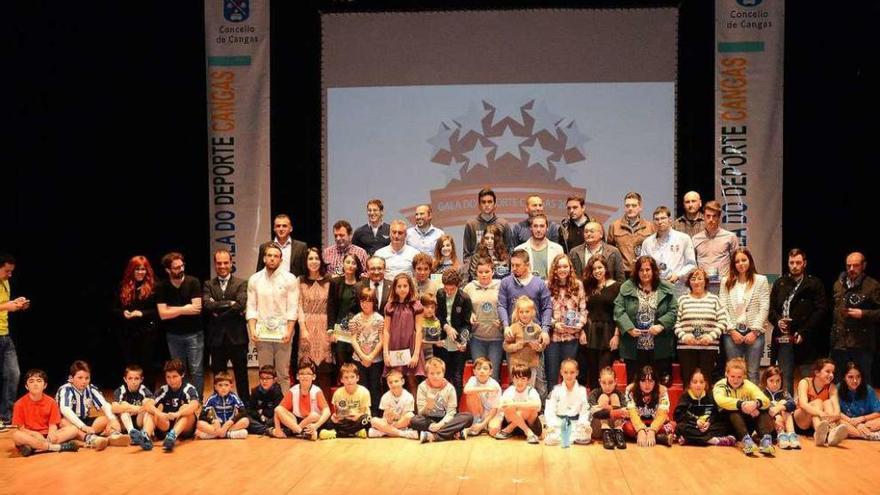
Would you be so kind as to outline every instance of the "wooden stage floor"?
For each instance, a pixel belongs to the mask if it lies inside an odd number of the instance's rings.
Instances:
[[[785,494],[880,493],[880,442],[849,441],[839,448],[817,448],[804,437],[802,451],[778,451],[775,458],[746,458],[737,447],[665,447],[639,448],[631,443],[625,451],[606,451],[598,444],[562,448],[530,445],[519,439],[499,441],[483,436],[468,440],[421,445],[417,441],[397,439],[342,439],[314,442],[251,437],[246,440],[188,440],[179,445],[172,454],[163,453],[160,447],[148,453],[133,447],[59,454],[41,454],[22,459],[13,448],[9,432],[0,434],[0,494],[38,493],[55,494],[121,494],[166,493],[344,495],[472,494],[535,495],[686,493],[694,495],[725,493]]]

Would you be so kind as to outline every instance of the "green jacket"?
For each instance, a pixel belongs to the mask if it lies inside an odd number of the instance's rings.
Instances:
[[[627,360],[635,360],[637,356],[636,339],[627,332],[633,329],[639,304],[636,285],[631,280],[627,280],[621,286],[619,294],[615,300],[614,307],[614,318],[621,333],[619,346],[620,358]],[[658,295],[658,304],[654,323],[662,325],[664,330],[655,336],[654,345],[654,359],[672,358],[675,345],[674,327],[676,322],[677,312],[677,301],[674,294],[674,288],[672,284],[661,280],[657,289]]]

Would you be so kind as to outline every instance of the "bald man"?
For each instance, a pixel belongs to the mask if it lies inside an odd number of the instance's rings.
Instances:
[[[860,365],[863,379],[869,386],[872,382],[872,367],[877,344],[877,333],[880,328],[880,282],[864,273],[868,262],[861,252],[853,252],[846,257],[846,269],[835,282],[833,287],[834,317],[831,340],[831,357],[841,370],[847,362],[852,361]],[[838,372],[836,378],[839,383],[844,372]]]
[[[601,254],[605,257],[608,263],[610,273],[605,276],[609,278],[613,278],[621,284],[624,280],[623,260],[619,250],[615,247],[609,245],[603,241],[604,233],[601,223],[591,221],[584,225],[584,243],[571,249],[569,255],[578,278],[583,278],[583,271],[593,256]]]
[[[705,227],[703,215],[701,211],[702,205],[700,194],[694,191],[689,191],[684,196],[683,203],[685,213],[674,221],[672,227],[674,230],[685,233],[691,237],[703,230]]]

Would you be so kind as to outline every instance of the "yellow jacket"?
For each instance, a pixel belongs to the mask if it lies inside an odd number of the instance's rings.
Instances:
[[[758,386],[746,379],[743,380],[743,384],[738,388],[734,388],[728,384],[726,378],[722,378],[713,386],[713,395],[716,403],[721,410],[732,411],[737,411],[741,410],[741,402],[753,400],[758,402],[760,409],[765,410],[770,407],[770,400],[762,391]]]

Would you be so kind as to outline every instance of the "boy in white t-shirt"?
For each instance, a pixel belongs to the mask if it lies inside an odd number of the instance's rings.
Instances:
[[[368,432],[369,438],[377,438],[385,436],[398,437],[419,440],[419,433],[409,428],[410,422],[415,414],[415,400],[411,393],[403,388],[404,380],[402,373],[397,370],[391,370],[386,377],[389,389],[381,398],[379,408],[382,412],[382,417],[372,417],[371,422],[371,427]]]
[[[539,412],[541,408],[541,402],[538,392],[530,384],[533,369],[524,364],[518,364],[513,367],[511,374],[513,385],[507,388],[502,395],[501,399],[500,408],[504,416],[502,428],[494,437],[499,440],[509,439],[518,430],[525,434],[529,444],[539,444],[542,427],[539,417]]]
[[[502,415],[498,414],[498,406],[502,390],[499,384],[492,376],[493,367],[491,361],[485,357],[480,357],[475,360],[473,365],[474,375],[469,379],[464,388],[467,411],[474,415],[474,423],[468,430],[468,436],[476,436],[487,430],[489,435],[494,437],[501,430]]]

